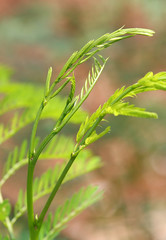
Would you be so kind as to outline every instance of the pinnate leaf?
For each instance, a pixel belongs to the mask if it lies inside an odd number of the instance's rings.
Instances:
[[[51,217],[51,213],[48,217],[48,218],[43,225],[40,234],[40,239],[45,240],[49,240],[54,239],[54,238],[65,226],[70,220],[82,212],[82,211],[102,198],[103,192],[104,191],[99,190],[98,187],[94,186],[88,186],[87,188],[83,188],[78,192],[74,194],[71,198],[65,201],[63,205],[59,206],[56,210],[55,215]]]

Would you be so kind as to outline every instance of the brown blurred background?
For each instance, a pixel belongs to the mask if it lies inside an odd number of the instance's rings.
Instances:
[[[141,37],[140,36],[120,42],[111,47],[103,52],[104,56],[110,57],[105,70],[95,89],[83,107],[91,113],[111,95],[116,88],[136,81],[149,71],[157,72],[165,70],[166,60],[166,16],[165,12],[166,6],[166,0],[153,0],[149,1],[137,0],[101,0],[60,0],[30,0],[0,0],[0,63],[11,67],[15,70],[14,79],[19,81],[44,83],[48,67],[52,66],[56,75],[67,58],[72,52],[78,49],[89,40],[98,37],[102,34],[113,31],[122,26],[129,27],[141,27],[153,29],[156,33],[153,38]],[[74,240],[166,240],[166,122],[166,93],[160,92],[144,94],[136,99],[137,104],[157,112],[160,120],[150,120],[121,117],[108,119],[112,129],[112,133],[92,146],[94,153],[100,155],[104,164],[102,168],[84,177],[84,182],[101,184],[105,189],[105,195],[104,200],[86,211],[70,223],[57,239]],[[82,84],[90,67],[88,63],[80,67],[76,74],[79,89]],[[22,239],[25,239],[26,229],[22,229]],[[7,194],[10,195],[10,186]],[[67,134],[72,134],[69,129]]]

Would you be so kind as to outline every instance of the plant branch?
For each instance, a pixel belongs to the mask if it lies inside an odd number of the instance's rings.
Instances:
[[[77,156],[78,156],[78,153],[73,153],[71,156],[71,157],[63,171],[58,180],[47,201],[39,217],[38,222],[38,229],[40,230],[41,227],[45,216],[54,198],[62,183],[69,170]]]
[[[44,108],[43,100],[38,110],[35,121],[33,127],[31,136],[30,145],[29,155],[29,159],[33,159],[35,148],[35,140],[36,136],[37,128],[40,118],[42,112]]]
[[[33,178],[34,168],[35,166],[32,161],[29,160],[28,168],[27,183],[27,209],[28,219],[28,223],[30,232],[30,236],[32,240],[33,239],[34,233],[34,218],[33,201]]]

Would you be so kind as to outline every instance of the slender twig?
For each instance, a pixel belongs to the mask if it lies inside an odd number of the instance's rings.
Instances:
[[[78,153],[76,154],[72,154],[70,159],[67,164],[59,178],[57,182],[48,199],[39,217],[38,222],[38,228],[40,229],[43,222],[45,216],[54,198],[62,183],[69,170],[72,165],[78,154]]]
[[[31,239],[33,239],[34,232],[34,228],[33,224],[34,222],[34,218],[33,201],[33,178],[34,168],[35,166],[32,161],[29,160],[28,168],[27,183],[27,210],[28,218],[28,222],[30,233]]]
[[[35,146],[34,148],[35,144],[35,139],[38,125],[40,118],[41,115],[44,107],[43,100],[42,102],[37,113],[36,117],[32,130],[30,142],[29,158],[31,161],[34,154],[35,148]]]

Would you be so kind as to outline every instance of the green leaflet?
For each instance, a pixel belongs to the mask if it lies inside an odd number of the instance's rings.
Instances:
[[[74,74],[73,75],[73,76],[69,78],[71,85],[71,89],[67,100],[67,104],[71,102],[73,100],[75,92],[76,84],[76,82]]]
[[[78,97],[74,98],[76,83],[74,73],[72,77],[68,77],[67,83],[68,82],[69,82],[71,83],[71,87],[70,92],[66,101],[66,104],[63,111],[62,112],[56,124],[56,128],[61,124],[63,120],[66,116],[69,112],[70,113],[73,108],[78,100]]]
[[[70,68],[73,63],[73,62],[77,60],[77,56],[76,58],[78,52],[77,51],[73,53],[67,61],[63,67],[57,78],[58,79],[60,79],[66,71]]]
[[[92,132],[93,133],[89,136],[91,137],[86,138],[85,143],[86,147],[87,146],[96,141],[102,137],[109,132],[110,132],[110,127],[107,127],[106,129],[99,134],[96,133],[96,131]]]
[[[104,191],[99,190],[98,187],[94,186],[88,186],[87,188],[83,188],[78,192],[74,194],[71,198],[65,201],[63,205],[59,206],[56,210],[54,216],[49,215],[45,222],[44,223],[40,232],[40,239],[43,240],[52,240],[58,234],[60,230],[62,230],[69,221],[76,216],[86,208],[102,198],[103,192]]]
[[[102,66],[99,61],[95,58],[94,59],[94,66],[92,66],[91,74],[89,73],[88,77],[85,81],[85,85],[84,86],[81,90],[81,92],[79,96],[80,96],[80,102],[85,101],[85,100],[88,96],[92,90],[98,79],[108,59],[105,59],[100,57],[102,61],[102,65],[103,64]]]
[[[133,105],[129,105],[129,103],[120,103],[122,102],[118,103],[112,106],[106,108],[105,111],[106,114],[112,114],[116,116],[120,115],[136,117],[147,118],[152,118],[157,119],[158,117],[158,115],[156,113],[144,111],[146,110],[143,108],[136,107]]]
[[[47,77],[46,80],[45,90],[45,94],[44,94],[45,96],[46,98],[49,92],[50,86],[50,84],[52,73],[52,67],[50,67],[48,71]]]
[[[5,225],[5,221],[6,217],[8,217],[11,211],[11,206],[8,200],[6,199],[1,203],[0,204],[0,221],[4,223]]]

